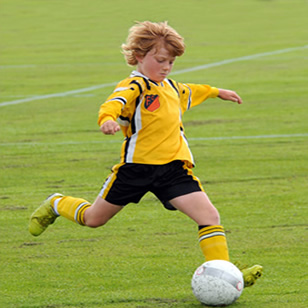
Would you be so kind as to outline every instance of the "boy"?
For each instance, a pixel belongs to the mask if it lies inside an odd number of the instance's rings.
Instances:
[[[193,173],[194,161],[184,134],[182,116],[185,111],[201,103],[208,98],[218,97],[224,100],[229,100],[241,104],[242,100],[234,91],[219,89],[206,85],[183,84],[167,78],[177,57],[184,53],[185,47],[183,38],[165,22],[157,23],[146,21],[135,25],[131,29],[126,43],[121,46],[128,65],[138,67],[129,77],[120,82],[99,110],[98,123],[103,134],[112,135],[121,130],[125,137],[122,147],[120,163],[114,166],[111,173],[105,182],[96,200],[92,205],[86,200],[58,194],[51,195],[31,216],[29,228],[31,234],[38,236],[59,216],[63,216],[82,225],[95,228],[105,224],[126,205],[131,202],[138,203],[143,195],[149,191],[156,195],[168,210],[180,210],[198,224],[200,247],[207,261],[217,259],[230,260],[224,230],[220,223],[219,213],[207,196],[199,180]],[[262,266],[256,265],[250,268],[242,270],[246,287],[254,284],[256,280],[262,273]]]

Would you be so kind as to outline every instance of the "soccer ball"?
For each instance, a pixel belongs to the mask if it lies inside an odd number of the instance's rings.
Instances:
[[[239,298],[243,290],[243,276],[240,270],[233,264],[227,261],[221,260],[214,260],[206,262],[197,268],[192,278],[192,289],[195,296],[201,303],[210,306],[226,306],[231,304]]]

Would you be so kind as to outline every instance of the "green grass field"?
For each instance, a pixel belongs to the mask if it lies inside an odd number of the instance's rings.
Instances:
[[[140,308],[157,307],[202,308],[192,294],[190,284],[193,272],[204,260],[197,241],[197,226],[181,213],[166,211],[150,193],[137,205],[130,205],[103,228],[93,229],[79,226],[61,218],[37,239],[28,234],[28,220],[32,212],[50,193],[57,192],[94,200],[111,168],[119,159],[121,135],[103,136],[96,123],[99,106],[113,89],[115,83],[128,75],[132,69],[126,65],[119,48],[135,20],[167,21],[185,37],[187,51],[175,64],[173,78],[181,82],[204,83],[214,86],[236,90],[245,102],[241,106],[219,100],[210,100],[185,114],[186,133],[196,160],[195,174],[201,179],[209,196],[219,210],[227,235],[231,258],[247,264],[261,263],[264,267],[264,276],[254,287],[245,289],[241,297],[233,306],[239,308],[303,308],[308,306],[307,228],[308,180],[308,54],[307,50],[308,26],[308,2],[304,0],[227,0],[213,1],[189,0],[74,1],[2,0],[0,6],[0,228],[0,308],[43,307],[54,308],[73,307]]]

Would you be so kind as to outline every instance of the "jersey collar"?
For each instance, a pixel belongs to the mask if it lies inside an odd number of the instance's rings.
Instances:
[[[135,70],[131,73],[130,77],[140,77],[146,79],[147,81],[152,83],[156,85],[156,86],[163,85],[163,82],[158,83],[150,79],[146,76],[139,72]]]

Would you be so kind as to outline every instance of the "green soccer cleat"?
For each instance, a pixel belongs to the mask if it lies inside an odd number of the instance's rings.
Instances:
[[[243,275],[244,285],[245,288],[254,285],[257,279],[261,277],[263,272],[263,267],[259,265],[254,265],[254,266],[247,268],[240,269]]]
[[[51,206],[51,200],[55,197],[62,197],[62,195],[57,193],[50,195],[33,213],[30,218],[29,228],[29,232],[34,236],[38,236],[45,231],[45,230],[49,225],[54,223],[54,222],[58,216],[59,215],[56,215]]]

